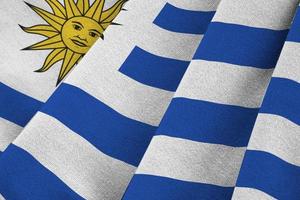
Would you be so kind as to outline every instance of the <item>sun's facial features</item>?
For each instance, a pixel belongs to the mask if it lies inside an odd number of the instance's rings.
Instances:
[[[104,39],[103,32],[110,24],[117,24],[112,22],[119,12],[121,11],[124,4],[127,0],[119,0],[110,8],[106,10],[103,10],[105,0],[95,0],[91,5],[89,0],[77,0],[76,3],[72,0],[64,0],[64,6],[57,0],[45,0],[52,9],[53,13],[47,11],[27,3],[26,4],[48,23],[46,24],[37,25],[30,27],[20,26],[26,33],[37,34],[47,37],[46,39],[23,49],[24,50],[52,50],[47,57],[42,67],[35,72],[44,72],[51,68],[56,62],[63,61],[57,82],[58,85],[69,72],[87,52],[94,43],[100,38]]]
[[[65,23],[62,28],[62,40],[66,46],[68,48],[77,53],[83,54],[87,53],[87,52],[91,46],[95,43],[98,38],[103,38],[103,34],[104,30],[99,23],[96,22],[96,21],[86,17],[74,17],[65,22]]]

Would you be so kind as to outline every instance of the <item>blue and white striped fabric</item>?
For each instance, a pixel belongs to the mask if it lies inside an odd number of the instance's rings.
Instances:
[[[163,116],[182,77],[194,54],[214,14],[219,1],[187,0],[156,0],[154,4],[152,1],[128,1],[125,6],[126,12],[121,12],[115,20],[123,26],[110,26],[105,32],[105,40],[96,43],[89,52],[61,85],[56,90],[13,143],[5,151],[0,158],[0,192],[5,199],[52,199],[113,199],[121,198]]]
[[[242,199],[300,199],[300,134],[300,120],[299,116],[300,110],[300,43],[300,12],[299,8],[284,46],[280,57],[274,72],[256,121],[247,149],[234,193],[233,198],[237,200]]]
[[[47,71],[47,75],[33,72],[43,63],[48,51],[30,52],[21,51],[21,49],[29,45],[37,42],[37,38],[44,38],[36,35],[28,35],[19,27],[19,23],[29,27],[33,24],[44,24],[45,22],[36,15],[29,6],[22,1],[16,0],[0,1],[0,21],[2,28],[0,30],[1,39],[0,40],[0,53],[1,57],[0,68],[1,68],[0,79],[0,153],[16,138],[25,126],[53,92],[56,89],[55,84],[59,70],[59,64],[55,64],[51,70]],[[49,4],[57,1],[53,0],[28,0],[27,3],[33,4],[42,9],[49,10]],[[105,4],[105,8],[111,7],[117,0],[107,0]]]
[[[26,71],[32,72],[44,53],[36,54],[16,51],[17,47],[33,42],[34,38],[26,40],[22,35],[29,19],[36,20],[24,2],[13,0],[0,2],[0,21],[8,28],[0,29],[0,45],[5,47],[0,50],[0,173],[0,200],[73,200],[77,199],[102,200],[233,200],[271,199],[300,200],[300,118],[300,65],[300,15],[299,0],[161,0],[127,1],[114,23],[105,31],[103,40],[97,41],[72,72],[57,88],[48,82],[57,80],[58,69],[51,69],[48,75],[34,76]],[[39,7],[47,9],[47,4],[53,6],[52,11],[62,15],[67,14],[82,14],[91,1],[81,0],[41,0],[37,1],[27,0]],[[97,0],[93,9],[93,20],[100,7],[104,1]],[[117,1],[106,1],[105,6],[110,7]],[[16,31],[16,22],[21,24]],[[44,19],[50,15],[46,12]]]
[[[176,200],[231,199],[247,144],[260,107],[261,102],[284,43],[298,1],[263,1],[258,0],[242,1],[222,0],[212,21],[193,59],[176,92],[174,97],[133,178],[122,200]],[[260,160],[255,160],[249,156],[249,162],[254,171],[249,173],[249,167],[245,165],[245,177],[241,176],[241,187],[247,178],[248,186],[252,186],[253,176],[264,178],[265,169],[255,167]],[[271,99],[275,99],[277,109],[285,106],[277,105],[287,96],[288,90],[281,94],[274,91]],[[262,199],[250,196],[238,199]],[[259,142],[265,144],[264,138]],[[276,146],[277,150],[281,152],[280,147]],[[278,188],[281,183],[276,181]],[[279,169],[283,164],[274,169]],[[294,191],[294,196],[298,193]],[[275,185],[269,186],[275,188]],[[280,173],[280,177],[284,174]]]

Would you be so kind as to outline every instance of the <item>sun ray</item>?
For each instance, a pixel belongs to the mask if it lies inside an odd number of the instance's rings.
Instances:
[[[63,60],[65,55],[66,49],[54,49],[47,57],[42,67],[42,68],[39,69],[34,72],[44,72],[48,70],[50,68],[56,63],[61,60]]]
[[[120,0],[118,1],[110,8],[104,11],[103,12],[102,14],[100,23],[103,23],[112,22],[114,19],[118,14],[121,10],[123,6],[128,0]]]
[[[57,81],[57,85],[63,80],[68,73],[74,66],[82,56],[82,54],[79,54],[72,51],[68,49],[67,48],[66,52],[61,69],[59,73],[59,76]]]
[[[44,10],[28,3],[26,1],[25,3],[40,16],[49,24],[55,28],[56,30],[60,31],[62,27],[66,20]]]
[[[19,25],[23,31],[28,32],[26,33],[36,34],[48,37],[52,37],[58,34],[59,34],[59,32],[51,26],[47,25],[38,25],[30,27],[25,27],[21,25]]]
[[[103,0],[95,0],[94,2],[85,15],[87,17],[89,17],[93,19],[98,22],[100,22],[101,16],[103,10],[104,4],[105,1]]]
[[[65,9],[61,3],[57,0],[44,0],[48,3],[52,10],[55,15],[60,17],[62,18],[66,18],[66,13]]]
[[[103,22],[102,24],[101,22],[101,26],[104,30],[110,25],[123,25],[118,23],[112,22]]]
[[[76,16],[80,16],[82,15],[78,8],[77,7],[77,6],[73,0],[64,0],[64,2],[66,9],[67,17],[68,19],[73,17]]]
[[[81,13],[84,14],[88,11],[89,7],[90,7],[89,0],[78,0],[77,2],[77,6]]]
[[[57,36],[52,37],[37,43],[28,47],[23,49],[24,50],[41,50],[52,49],[63,48],[65,47],[64,43],[63,43],[60,35],[55,35]]]

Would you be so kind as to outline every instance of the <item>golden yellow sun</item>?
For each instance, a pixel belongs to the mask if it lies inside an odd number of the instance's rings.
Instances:
[[[64,0],[64,6],[57,0],[45,0],[52,9],[53,13],[47,11],[25,2],[25,3],[49,24],[46,24],[29,27],[20,26],[26,33],[37,34],[47,37],[46,39],[23,49],[24,50],[52,50],[47,57],[42,67],[35,72],[45,72],[56,63],[62,60],[62,64],[57,82],[57,86],[61,82],[68,73],[79,61],[95,42],[99,38],[104,39],[103,34],[104,30],[111,24],[117,24],[112,22],[117,15],[122,9],[122,7],[127,0],[118,0],[111,8],[104,10],[104,6],[105,0],[96,0],[90,5],[89,0],[77,0],[77,3],[72,0]]]

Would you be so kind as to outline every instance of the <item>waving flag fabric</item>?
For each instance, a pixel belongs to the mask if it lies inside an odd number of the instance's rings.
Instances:
[[[157,0],[153,1],[123,0],[106,1],[102,0],[40,0],[27,2],[15,1],[0,1],[1,24],[8,27],[0,31],[1,56],[0,69],[0,165],[0,199],[9,200],[71,200],[75,199],[102,200],[159,200],[300,199],[299,186],[300,175],[299,166],[299,95],[298,44],[300,40],[299,13],[295,15],[299,0]]]

